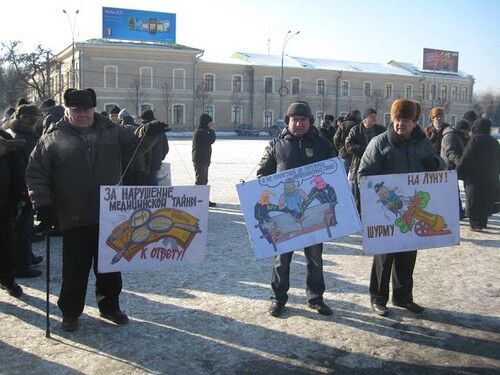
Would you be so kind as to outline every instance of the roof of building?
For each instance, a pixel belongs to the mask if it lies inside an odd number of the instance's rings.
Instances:
[[[151,42],[141,41],[123,40],[101,39],[90,39],[82,42],[78,42],[78,44],[85,45],[85,44],[92,45],[115,46],[139,47],[144,48],[164,48],[180,50],[198,52],[202,52],[203,50],[175,43],[163,42]]]
[[[420,69],[412,63],[396,61],[397,60],[392,60],[387,63],[393,66],[399,67],[406,70],[410,72],[414,75],[421,76],[433,76],[434,74],[438,74],[441,76],[468,78],[469,75],[462,71],[458,70],[458,72],[454,72],[432,71]]]

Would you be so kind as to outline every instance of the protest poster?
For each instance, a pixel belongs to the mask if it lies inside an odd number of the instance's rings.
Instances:
[[[181,264],[197,264],[203,262],[206,246],[208,218],[209,186],[101,186],[100,195],[100,208],[98,269],[100,273],[164,268]]]
[[[236,186],[248,233],[255,255],[259,259],[282,254],[336,238],[342,237],[361,230],[361,226],[350,187],[348,186],[344,166],[338,157],[326,160],[245,182]]]
[[[377,254],[409,251],[421,249],[441,247],[459,244],[460,240],[459,210],[458,201],[458,187],[456,171],[443,171],[371,176],[362,177],[360,181],[361,201],[363,229],[363,249],[366,254]]]
[[[162,164],[159,171],[158,172],[158,185],[169,186],[173,185],[172,184],[171,172],[170,163],[162,162]]]

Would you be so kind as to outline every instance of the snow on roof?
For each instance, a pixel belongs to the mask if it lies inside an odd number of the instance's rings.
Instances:
[[[460,77],[465,78],[469,77],[469,75],[462,71],[458,70],[457,74],[454,72],[432,71],[420,69],[412,63],[395,61],[396,60],[392,60],[387,63],[394,66],[398,66],[410,72],[415,75],[426,76],[431,76],[435,74],[438,74],[442,76],[456,76]]]
[[[166,42],[156,42],[142,41],[124,40],[102,39],[91,39],[81,42],[77,42],[77,44],[105,45],[110,46],[110,45],[115,46],[143,47],[150,48],[164,48],[184,50],[193,51],[202,51],[202,50],[195,48],[182,45],[174,43]]]

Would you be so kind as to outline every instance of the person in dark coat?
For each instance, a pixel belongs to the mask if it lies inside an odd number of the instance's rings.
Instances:
[[[377,117],[377,111],[373,108],[367,108],[363,113],[363,118],[362,123],[353,127],[346,138],[345,147],[346,152],[351,155],[352,160],[348,175],[348,179],[353,185],[353,191],[355,200],[359,214],[361,211],[360,200],[360,196],[357,177],[360,162],[366,147],[372,138],[386,131],[385,127],[376,123]]]
[[[22,155],[10,134],[0,128],[0,238],[0,285],[1,289],[5,289],[10,295],[17,298],[21,296],[23,292],[22,288],[15,282],[14,269],[14,262],[12,248],[13,217],[17,216],[21,203],[27,200],[25,185],[26,185],[24,174],[25,167]]]
[[[443,135],[444,130],[450,126],[450,125],[444,122],[445,116],[443,107],[436,107],[431,109],[429,116],[432,122],[425,129],[426,136],[429,138],[436,149],[437,153],[440,154]]]
[[[328,159],[334,156],[330,141],[320,136],[316,127],[312,126],[314,121],[309,105],[304,102],[295,102],[288,107],[285,119],[286,128],[281,132],[279,136],[270,141],[259,164],[257,172],[258,177],[269,175]],[[323,244],[320,243],[304,248],[304,253],[307,264],[306,290],[308,306],[323,315],[332,315],[332,310],[323,302],[323,294],[325,290],[322,255]],[[288,298],[290,266],[293,252],[277,255],[274,265],[271,285],[274,293],[269,311],[271,316],[278,317],[282,315]]]
[[[346,118],[346,119],[338,128],[335,134],[334,139],[334,144],[335,148],[338,152],[338,154],[344,162],[346,173],[349,171],[351,165],[352,159],[352,155],[348,153],[345,147],[345,142],[348,135],[352,128],[357,125],[361,123],[362,120],[360,110],[353,110]]]
[[[213,120],[211,116],[205,113],[200,116],[198,128],[197,127],[193,134],[192,147],[192,157],[195,173],[195,185],[207,185],[208,181],[208,169],[211,161],[212,145],[216,141],[216,136],[215,132],[212,128],[213,124]],[[217,203],[209,201],[209,207],[215,207]]]
[[[443,170],[445,166],[432,144],[417,124],[421,111],[420,103],[411,100],[400,99],[393,102],[391,109],[391,123],[387,131],[373,138],[367,147],[362,157],[358,172],[359,177],[363,176],[404,173]],[[408,251],[375,255],[372,266],[370,284],[370,297],[372,310],[378,315],[385,316],[389,313],[386,305],[389,299],[389,287],[391,276],[393,289],[392,299],[393,305],[405,308],[411,312],[420,313],[425,309],[413,301],[413,273],[417,255],[417,251]]]
[[[42,272],[31,267],[42,262],[43,257],[34,255],[32,249],[32,240],[34,229],[33,213],[34,213],[31,201],[28,198],[23,204],[22,208],[14,221],[14,246],[15,276],[18,278],[28,278],[40,276]],[[35,131],[35,127],[39,120],[40,114],[38,108],[34,105],[22,105],[17,108],[12,120],[8,123],[7,130],[15,140],[21,140],[26,144],[22,150],[24,166],[27,166],[29,157],[39,138]],[[23,187],[27,193],[27,186]]]
[[[165,133],[164,133],[159,136],[157,141],[151,150],[148,154],[149,158],[147,174],[146,180],[147,184],[154,186],[158,185],[158,174],[161,168],[164,159],[169,151],[169,147],[168,140]],[[144,111],[141,115],[142,123],[145,124],[156,120],[153,111],[151,109]],[[170,131],[170,128],[168,128],[164,131]]]
[[[45,134],[47,132],[51,125],[56,123],[63,118],[64,114],[64,107],[61,105],[54,105],[48,110],[47,114],[44,119],[43,122],[42,126],[43,130],[42,134]]]
[[[470,128],[477,119],[477,114],[472,110],[468,110],[470,111],[466,111],[462,117],[462,120],[464,120],[468,122]]]
[[[337,128],[334,122],[334,117],[331,115],[326,115],[324,120],[321,121],[319,128],[320,134],[326,138],[332,145],[333,147],[333,141],[336,131]]]
[[[94,112],[96,105],[96,95],[93,89],[78,90],[70,88],[64,92],[64,103],[66,110],[64,118],[52,127],[38,142],[30,157],[26,175],[27,184],[38,218],[50,226],[57,214],[63,236],[62,263],[62,284],[58,304],[63,316],[62,329],[66,331],[75,331],[78,327],[78,319],[84,309],[89,273],[93,266],[96,279],[96,297],[100,316],[117,324],[127,324],[128,316],[120,310],[119,298],[122,288],[121,272],[97,273],[99,225],[99,187],[103,185],[117,185],[122,174],[122,160],[136,152],[138,156],[148,151],[168,125],[158,121],[153,121],[138,128],[127,126],[121,126]]]
[[[471,230],[478,231],[487,228],[487,223],[488,217],[492,214],[495,195],[495,189],[497,189],[499,183],[500,165],[500,145],[497,140],[490,135],[491,127],[491,121],[488,119],[480,119],[475,121],[472,127],[472,135],[457,166],[458,174],[464,181],[466,196],[466,214],[469,218]]]

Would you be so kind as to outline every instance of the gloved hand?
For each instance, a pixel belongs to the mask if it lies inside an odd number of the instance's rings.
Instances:
[[[56,221],[56,215],[54,209],[50,206],[41,206],[36,209],[36,214],[37,220],[39,220],[42,227],[42,228],[46,229],[50,229],[52,228]]]
[[[156,120],[148,123],[144,125],[145,127],[145,134],[149,136],[156,136],[169,130],[168,125],[166,123]]]
[[[436,157],[430,156],[432,157],[425,158],[420,160],[421,165],[422,165],[426,172],[427,171],[437,171],[439,167],[439,162]]]

